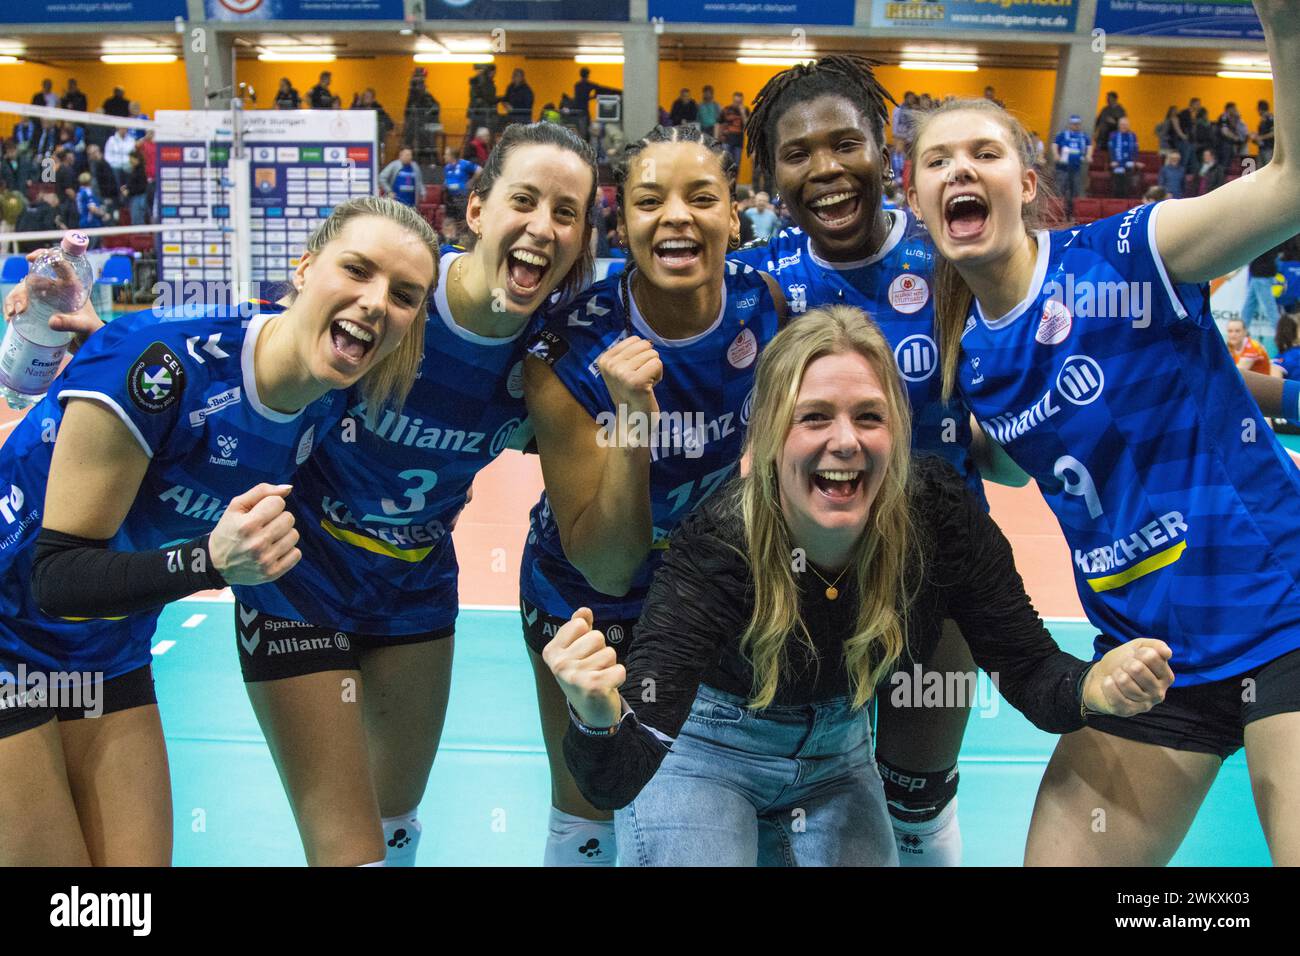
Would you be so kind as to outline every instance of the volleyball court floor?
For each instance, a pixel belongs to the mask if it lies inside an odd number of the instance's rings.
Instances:
[[[516,602],[518,570],[528,511],[542,488],[536,459],[507,452],[480,475],[455,534],[461,569],[462,610],[458,619],[450,706],[443,737],[420,812],[423,829],[418,865],[541,865],[549,804],[549,776]],[[169,753],[174,800],[176,865],[204,866],[302,865],[305,861],[287,801],[243,688],[234,645],[233,606],[228,592],[205,594],[169,605],[160,620],[153,651],[156,685]],[[967,865],[1019,865],[1037,788],[1056,738],[1038,730],[1001,698],[981,693],[971,715],[960,759],[959,811]],[[1034,486],[1016,489],[987,485],[994,516],[1013,544],[1018,567],[1030,594],[1061,647],[1083,658],[1090,657],[1093,629],[1084,621],[1073,586],[1068,551],[1051,514]],[[1268,865],[1267,849],[1253,806],[1244,752],[1226,761],[1174,863],[1195,866]],[[19,420],[7,409],[0,409],[0,441]],[[1289,447],[1300,451],[1300,439],[1283,437]]]

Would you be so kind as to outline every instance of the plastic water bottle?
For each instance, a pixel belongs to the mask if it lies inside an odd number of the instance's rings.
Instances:
[[[43,253],[31,266],[26,282],[28,308],[10,321],[0,344],[0,392],[11,408],[20,409],[32,405],[43,396],[58,373],[74,333],[53,330],[48,326],[52,314],[74,312],[86,303],[93,281],[93,269],[85,254],[90,242],[84,234],[70,231],[63,237],[60,248]]]

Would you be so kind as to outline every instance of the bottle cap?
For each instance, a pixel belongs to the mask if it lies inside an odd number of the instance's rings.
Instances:
[[[71,231],[64,234],[61,245],[65,254],[79,256],[85,254],[89,246],[89,239],[85,234],[75,231]]]

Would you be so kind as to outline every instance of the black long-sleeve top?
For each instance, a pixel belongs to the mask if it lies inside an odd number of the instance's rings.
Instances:
[[[736,506],[737,482],[702,505],[679,526],[648,593],[627,660],[623,694],[628,706],[615,734],[595,737],[571,722],[564,741],[565,759],[583,794],[596,808],[613,809],[628,805],[653,776],[687,718],[700,683],[747,698],[752,693],[752,670],[739,645],[753,609],[753,578],[744,550],[745,534]],[[977,664],[995,678],[1001,694],[1039,728],[1058,734],[1082,728],[1078,688],[1088,664],[1060,650],[1033,608],[1015,567],[1009,543],[948,464],[931,456],[918,456],[913,463],[909,492],[921,557],[911,565],[916,594],[904,619],[911,658],[923,660],[939,638],[945,617],[957,622]],[[799,574],[801,613],[816,654],[793,636],[787,641],[788,664],[773,702],[780,705],[808,704],[850,694],[842,644],[854,632],[858,603],[851,572],[842,579],[837,601],[825,598],[826,585],[811,573]]]

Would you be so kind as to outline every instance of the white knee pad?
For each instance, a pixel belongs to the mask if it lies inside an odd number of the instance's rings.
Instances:
[[[612,866],[616,864],[615,834],[613,821],[592,821],[564,812],[551,807],[548,834],[543,866],[552,867],[581,866]]]
[[[418,807],[409,812],[382,819],[382,823],[386,847],[385,866],[415,867],[416,854],[422,829],[418,817]]]
[[[934,867],[961,866],[962,841],[957,814],[957,798],[955,797],[932,819],[921,822],[902,821],[891,815],[891,821],[898,845],[900,865],[908,867]]]

